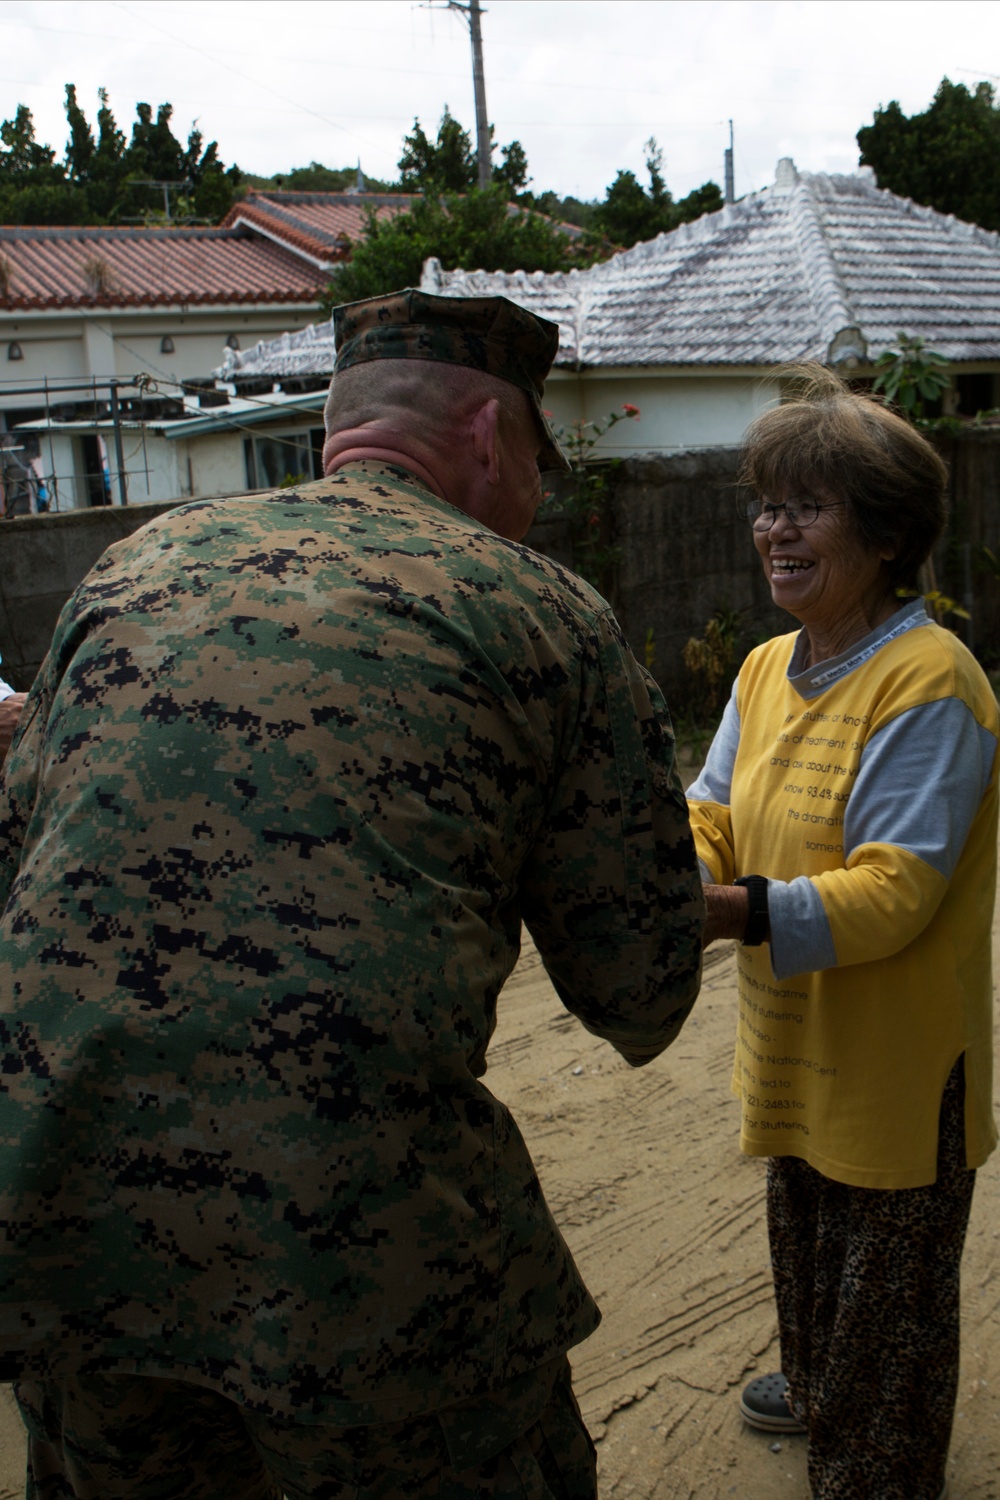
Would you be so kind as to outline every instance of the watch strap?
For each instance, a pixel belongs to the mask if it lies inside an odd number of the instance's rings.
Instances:
[[[746,946],[760,946],[768,939],[769,931],[768,878],[758,875],[746,875],[734,880],[733,884],[746,888],[749,899],[749,912],[746,927],[741,941]]]

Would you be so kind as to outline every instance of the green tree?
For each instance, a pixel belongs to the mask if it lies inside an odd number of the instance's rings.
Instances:
[[[63,167],[55,161],[55,153],[52,148],[37,141],[32,113],[25,105],[19,103],[14,119],[4,121],[0,127],[0,140],[4,148],[0,153],[0,182],[5,186],[31,185],[46,186],[62,182],[66,176]]]
[[[501,148],[501,166],[493,168],[493,181],[506,186],[512,197],[524,190],[529,180],[527,156],[519,140],[515,140]],[[492,141],[493,127],[490,131]]]
[[[171,204],[171,218],[179,212],[212,220],[224,216],[234,200],[241,176],[237,167],[225,168],[219,159],[217,142],[205,146],[200,132],[193,126],[185,149],[171,131],[172,105],[160,104],[154,120],[152,106],[139,102],[130,142],[118,127],[105,90],[100,89],[96,139],[73,84],[66,84],[65,105],[69,134],[64,161],[58,162],[53,148],[36,140],[31,111],[19,104],[15,117],[0,126],[0,222],[12,224],[103,224],[146,214],[152,221],[163,217],[159,202],[142,183],[145,179],[177,183],[180,194]]]
[[[330,169],[313,160],[308,167],[293,168],[290,172],[274,179],[276,185],[291,191],[316,192],[341,192],[355,185],[357,174],[357,168]]]
[[[971,93],[965,85],[952,83],[944,77],[928,109],[907,117],[896,100],[875,112],[873,122],[857,131],[861,163],[873,167],[879,186],[945,213],[994,231],[1000,230],[1000,111],[995,103],[993,85],[981,81]]]
[[[415,118],[412,132],[404,138],[402,154],[398,162],[401,188],[409,192],[460,193],[477,184],[477,161],[470,135],[451,114],[446,104],[436,141],[430,141],[419,121]]]
[[[82,107],[78,103],[75,85],[67,84],[65,105],[70,134],[66,149],[66,173],[77,190],[78,216],[68,222],[105,223],[112,217],[127,175],[125,135],[118,129],[105,89],[99,89],[100,106],[97,117],[98,134],[96,140]]]
[[[556,220],[574,225],[589,230],[596,230],[596,219],[600,206],[596,201],[583,201],[571,196],[560,198],[554,191],[548,190],[540,194],[535,195],[528,193],[520,195],[519,201]]]
[[[242,175],[236,166],[225,169],[218,156],[218,146],[214,141],[204,148],[202,133],[193,125],[181,163],[185,179],[190,185],[194,212],[197,217],[217,220],[225,216],[235,199]]]
[[[680,224],[723,207],[723,197],[716,183],[709,181],[677,203],[667,188],[662,169],[662,152],[654,137],[645,143],[645,162],[649,178],[649,187],[645,189],[631,170],[620,170],[594,215],[595,226],[615,244],[626,248],[675,228]]]
[[[544,216],[510,206],[504,185],[497,184],[483,190],[474,188],[462,195],[431,196],[419,199],[410,210],[389,219],[378,219],[373,211],[367,214],[366,237],[353,248],[352,259],[335,272],[323,303],[326,311],[341,302],[352,301],[419,284],[423,262],[435,255],[448,270],[457,267],[495,271],[531,270],[558,271],[581,263],[573,244]]]
[[[80,224],[90,222],[86,194],[75,184],[66,180],[66,172],[62,163],[57,162],[52,148],[37,141],[31,110],[19,104],[13,119],[0,123],[0,222],[8,224]]]
[[[662,206],[655,203],[651,194],[647,193],[631,170],[619,170],[614,181],[607,189],[604,203],[600,207],[596,216],[598,227],[618,246],[629,247],[638,242],[648,240],[672,226]]]
[[[65,88],[66,96],[65,108],[70,131],[70,138],[66,148],[66,172],[70,179],[78,183],[85,183],[89,180],[96,152],[94,136],[86,116],[78,103],[75,84],[67,84]]]
[[[690,222],[706,214],[721,210],[724,205],[724,198],[718,185],[711,179],[676,202],[677,223]]]
[[[441,193],[462,193],[478,185],[478,168],[477,153],[470,134],[451,114],[446,104],[436,139],[431,141],[417,118],[410,134],[404,137],[402,154],[399,163],[401,189],[408,192]],[[516,140],[501,148],[501,165],[492,167],[492,183],[504,186],[510,197],[522,192],[530,179],[526,154],[520,142]],[[493,125],[489,129],[491,154],[495,151]]]
[[[292,168],[288,173],[278,175],[268,180],[259,179],[253,184],[260,187],[272,185],[276,188],[292,191],[311,192],[343,192],[356,186],[359,168],[355,166],[347,166],[338,169],[330,168],[313,160],[308,166]],[[391,192],[394,188],[388,183],[362,174],[365,190],[375,192]]]
[[[133,126],[127,155],[130,176],[165,181],[176,181],[184,175],[184,152],[169,126],[173,111],[169,102],[158,106],[155,123],[152,117],[152,107],[145,101],[136,104],[137,119]]]

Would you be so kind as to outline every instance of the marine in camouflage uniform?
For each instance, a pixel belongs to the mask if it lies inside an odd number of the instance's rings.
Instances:
[[[0,800],[0,1378],[19,1380],[39,1495],[161,1494],[133,1454],[167,1424],[153,1397],[162,1385],[189,1400],[173,1432],[190,1435],[193,1406],[237,1413],[265,1461],[254,1487],[218,1437],[215,1477],[164,1481],[163,1456],[189,1474],[164,1433],[156,1474],[164,1495],[291,1495],[424,1494],[415,1477],[394,1488],[283,1469],[275,1452],[331,1453],[334,1433],[370,1456],[375,1434],[432,1452],[428,1495],[444,1463],[494,1474],[450,1495],[507,1494],[496,1473],[502,1450],[553,1409],[575,1409],[563,1357],[600,1318],[549,1210],[516,1123],[483,1080],[499,994],[517,959],[523,918],[565,1006],[636,1066],[656,1057],[675,1037],[697,994],[703,905],[668,717],[657,687],[634,660],[606,603],[577,576],[478,523],[397,463],[332,459],[329,477],[289,490],[186,504],[109,549],[65,607],[6,765]],[[526,391],[540,462],[560,456],[539,408],[557,331],[502,299],[433,299],[413,293],[341,311],[339,369],[400,356],[431,376],[448,360]],[[587,1484],[563,1478],[524,1493],[583,1495]]]

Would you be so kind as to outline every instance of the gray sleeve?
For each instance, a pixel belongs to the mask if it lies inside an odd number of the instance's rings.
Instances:
[[[837,958],[829,923],[818,889],[808,877],[799,877],[790,882],[768,880],[768,905],[770,925],[770,953],[772,970],[776,979],[780,980],[797,973],[812,972],[836,966]]]
[[[740,738],[740,718],[736,698],[736,682],[711,745],[702,771],[687,790],[688,801],[709,801],[728,807],[731,801],[732,776]]]
[[[996,747],[994,735],[980,725],[967,705],[959,698],[946,698],[907,710],[872,736],[862,754],[859,770],[846,810],[844,827],[845,859],[861,845],[878,841],[907,849],[949,880],[963,848],[974,817],[989,784]]]

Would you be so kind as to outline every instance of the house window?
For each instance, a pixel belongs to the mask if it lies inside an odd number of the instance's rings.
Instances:
[[[272,489],[317,478],[322,476],[322,461],[323,429],[317,429],[249,438],[244,441],[248,488],[253,489]]]
[[[994,376],[990,373],[957,374],[956,380],[957,394],[957,414],[964,416],[976,416],[979,412],[994,409],[997,404],[994,388]]]

